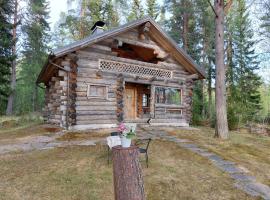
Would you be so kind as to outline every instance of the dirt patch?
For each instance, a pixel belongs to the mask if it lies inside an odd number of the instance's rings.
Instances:
[[[102,129],[102,130],[84,131],[77,131],[67,132],[63,135],[60,137],[56,139],[62,141],[80,140],[92,140],[104,138],[110,136],[111,131],[112,132],[116,130],[114,129]]]
[[[52,126],[44,125],[44,129],[49,132],[51,133],[58,132],[64,129],[61,128],[56,126],[54,126],[56,127]]]
[[[18,121],[16,120],[8,120],[4,121],[0,123],[0,127],[4,128],[4,129],[17,127],[18,125]]]

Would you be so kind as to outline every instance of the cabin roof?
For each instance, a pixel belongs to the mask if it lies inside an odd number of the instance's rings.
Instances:
[[[150,31],[151,35],[159,42],[162,47],[164,45],[171,49],[170,53],[175,57],[178,62],[182,64],[184,68],[185,68],[190,72],[194,74],[198,74],[201,79],[205,78],[206,74],[205,73],[205,69],[199,66],[184,50],[180,48],[174,40],[164,31],[161,28],[153,19],[149,17],[143,18],[120,26],[100,33],[91,35],[83,39],[70,44],[60,48],[53,50],[49,55],[46,63],[43,67],[37,79],[37,83],[44,82],[43,77],[46,73],[46,68],[50,66],[50,61],[63,56],[67,54],[96,43],[108,38],[113,37],[122,33],[130,30],[143,24],[148,22],[151,23]]]

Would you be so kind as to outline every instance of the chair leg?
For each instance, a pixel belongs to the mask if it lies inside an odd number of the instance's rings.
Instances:
[[[107,151],[107,163],[109,166],[110,154],[110,150],[108,146]]]
[[[146,163],[148,169],[148,153],[145,154],[146,158]]]

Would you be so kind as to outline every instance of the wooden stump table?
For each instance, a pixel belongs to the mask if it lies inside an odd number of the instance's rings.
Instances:
[[[120,146],[112,147],[113,175],[114,173],[114,186],[115,200],[145,200],[144,188],[141,168],[139,160],[139,150],[137,146],[132,146],[128,148],[124,148]]]

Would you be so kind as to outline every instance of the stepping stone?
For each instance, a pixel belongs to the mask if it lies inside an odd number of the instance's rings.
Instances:
[[[194,147],[187,148],[193,152],[198,153],[203,152],[207,151],[206,150],[199,148],[195,147]]]
[[[215,154],[211,156],[209,156],[209,158],[210,160],[215,162],[224,161],[221,157]]]
[[[235,186],[240,189],[253,196],[259,196],[266,200],[269,200],[270,198],[270,187],[261,183],[255,181],[255,182],[241,183],[236,183]]]
[[[218,161],[211,161],[216,165],[220,165],[218,166],[227,165],[235,165],[235,163],[230,161],[222,160]]]
[[[254,197],[257,197],[261,195],[259,192],[255,191],[244,185],[239,183],[235,183],[234,185],[236,188],[241,190],[250,195]]]
[[[187,143],[188,144],[184,143],[179,143],[178,145],[182,147],[190,149],[191,148],[198,148],[198,146],[194,144],[189,143],[191,144]]]
[[[198,152],[198,154],[204,157],[207,157],[208,158],[216,154],[212,153],[206,151],[204,152]]]
[[[243,173],[244,173],[242,170],[237,167],[233,165],[216,165],[217,167],[230,174]]]
[[[256,178],[255,177],[244,174],[230,174],[230,176],[234,179],[239,182],[249,182],[256,181]]]

